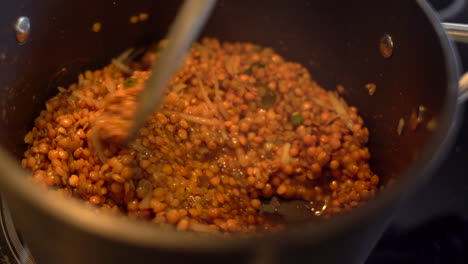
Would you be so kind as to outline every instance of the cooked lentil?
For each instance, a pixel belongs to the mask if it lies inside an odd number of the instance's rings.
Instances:
[[[377,88],[376,84],[372,83],[369,83],[365,85],[365,89],[367,90],[369,95],[372,96],[375,94]]]
[[[97,22],[93,24],[92,27],[92,31],[97,33],[98,32],[101,30],[102,26],[103,25],[99,22]]]
[[[137,138],[129,147],[122,146],[136,107],[137,97],[149,75],[149,69],[158,49],[146,53],[140,61],[131,63],[132,76],[114,64],[95,71],[87,71],[79,76],[78,82],[71,85],[46,102],[45,108],[35,120],[35,125],[25,137],[25,142],[29,145],[21,164],[32,171],[34,180],[41,184],[52,186],[105,210],[120,211],[132,217],[172,224],[179,230],[238,232],[255,232],[280,228],[260,213],[261,199],[277,195],[286,199],[301,199],[320,205],[321,211],[310,212],[327,216],[349,211],[374,196],[380,179],[371,169],[369,164],[370,154],[366,146],[369,133],[355,107],[350,107],[334,92],[327,92],[311,79],[309,72],[300,64],[286,61],[272,50],[247,43],[221,43],[217,40],[207,38],[193,46],[184,66],[170,82],[164,105],[149,119]]]

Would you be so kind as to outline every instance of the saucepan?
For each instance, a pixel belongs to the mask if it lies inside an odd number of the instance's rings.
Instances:
[[[109,63],[110,59],[129,47],[142,46],[163,38],[180,5],[180,1],[135,0],[73,1],[42,1],[23,0],[1,2],[0,55],[0,189],[10,208],[19,233],[30,249],[37,263],[53,264],[98,263],[297,263],[301,261],[324,263],[362,263],[391,220],[392,216],[409,193],[421,187],[446,154],[456,135],[461,97],[458,82],[460,75],[457,53],[445,31],[438,16],[425,0],[363,1],[320,1],[298,0],[219,1],[202,35],[229,41],[246,41],[272,47],[286,58],[304,64],[321,86],[332,89],[339,85],[346,87],[346,99],[359,109],[371,134],[369,145],[372,156],[372,167],[382,178],[381,189],[376,197],[353,211],[325,221],[307,223],[281,232],[259,236],[222,238],[165,230],[135,220],[125,220],[109,215],[99,215],[75,201],[60,199],[30,183],[27,172],[20,168],[19,161],[25,149],[23,138],[46,101],[55,94],[57,86],[65,86],[76,80],[77,74],[87,69],[96,69]],[[129,17],[142,12],[151,14],[145,23],[129,23]],[[369,83],[376,84],[376,92],[372,97],[364,87]],[[420,117],[417,129],[411,129],[411,117]],[[92,30],[95,23],[101,23],[99,33]]]

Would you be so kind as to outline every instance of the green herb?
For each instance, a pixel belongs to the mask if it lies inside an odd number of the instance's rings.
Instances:
[[[265,64],[264,64],[260,62],[255,62],[251,64],[248,69],[243,72],[243,74],[251,75],[253,72],[252,73],[253,67],[264,68],[265,68]]]
[[[256,85],[258,89],[259,95],[263,97],[266,94],[268,87],[264,85],[258,84]]]
[[[292,116],[290,122],[291,120],[291,123],[295,126],[297,126],[301,124],[304,120],[304,119],[301,115],[297,114],[297,115]]]
[[[137,80],[133,78],[129,78],[127,79],[126,79],[124,83],[124,87],[130,87],[134,86],[137,82]]]
[[[261,103],[261,108],[265,109],[266,110],[270,109],[276,102],[277,96],[275,92],[266,86],[262,85],[258,85],[258,88],[259,94],[262,98]]]
[[[260,51],[264,48],[262,46],[258,45],[254,45],[253,49],[255,50],[253,51]]]
[[[242,74],[245,74],[250,75],[254,72],[252,72],[252,68],[249,67],[248,69],[242,72]]]
[[[265,64],[264,64],[260,62],[254,62],[251,66],[252,69],[255,65],[256,66],[260,68],[265,68]]]

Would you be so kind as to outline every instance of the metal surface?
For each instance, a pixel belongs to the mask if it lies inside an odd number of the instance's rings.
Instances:
[[[134,122],[129,132],[128,141],[133,140],[140,128],[151,114],[158,108],[163,101],[165,88],[170,78],[179,68],[191,45],[199,35],[209,16],[217,0],[200,0],[194,1],[186,0],[169,31],[167,47],[163,49],[158,58],[154,63],[153,70],[147,81],[146,86],[139,97],[138,102],[137,110]]]
[[[407,202],[399,210],[395,216],[390,227],[372,253],[366,264],[410,264],[414,263],[437,264],[466,264],[468,259],[468,182],[465,178],[468,174],[467,160],[468,152],[468,104],[461,108],[464,115],[464,121],[456,142],[443,164],[435,173],[434,177],[409,198]],[[468,54],[468,46],[458,45],[462,54]],[[468,60],[464,60],[465,70],[468,70]]]
[[[331,90],[341,83],[345,86],[350,103],[358,108],[371,132],[370,145],[374,168],[384,180],[385,190],[364,206],[329,221],[295,226],[286,232],[251,238],[216,239],[159,229],[152,225],[105,215],[97,215],[76,202],[61,199],[30,184],[25,178],[26,173],[19,168],[17,159],[24,150],[23,137],[42,107],[45,100],[56,93],[56,85],[65,86],[75,80],[78,72],[104,66],[114,55],[131,46],[143,45],[163,37],[179,3],[174,1],[140,1],[137,6],[133,1],[71,1],[67,2],[26,0],[19,3],[5,2],[0,19],[1,24],[12,24],[19,15],[27,15],[35,25],[27,44],[19,46],[11,31],[0,28],[0,53],[5,52],[5,59],[0,61],[0,107],[2,115],[0,122],[1,166],[0,189],[7,198],[16,224],[38,262],[47,264],[110,263],[146,263],[150,261],[186,263],[188,258],[192,263],[251,263],[255,260],[272,260],[276,263],[310,260],[320,263],[362,263],[387,225],[404,196],[421,184],[439,163],[453,140],[457,117],[457,62],[454,51],[435,15],[424,0],[409,1],[405,0],[389,1],[385,5],[373,0],[354,2],[332,1],[293,1],[285,5],[283,1],[220,1],[204,31],[204,35],[231,41],[248,41],[272,47],[286,58],[306,65],[319,84]],[[437,118],[438,124],[434,132],[422,129],[397,136],[396,125],[400,118],[409,116],[414,108],[422,104],[429,109],[431,118]],[[397,44],[390,59],[382,59],[375,42],[385,33],[391,35]],[[158,15],[141,24],[128,24],[128,17],[142,11]],[[370,82],[377,84],[377,93],[371,98],[363,86]],[[99,33],[91,32],[91,26],[98,21],[103,25]],[[394,185],[385,186],[393,178]],[[49,18],[43,14],[57,14]]]
[[[16,38],[18,42],[18,43],[22,44],[26,42],[29,36],[30,32],[30,27],[31,27],[29,18],[25,16],[22,16],[18,18],[17,21],[14,26],[14,29],[16,33]]]
[[[381,55],[386,59],[390,59],[393,54],[394,47],[394,43],[392,38],[390,35],[386,34],[383,34],[385,35],[381,37],[379,44],[379,48]]]
[[[443,27],[446,29],[447,33],[453,40],[464,43],[468,43],[468,25],[455,23],[442,23]]]
[[[6,241],[2,244],[7,246],[9,254],[5,255],[9,257],[9,261],[14,263],[23,264],[34,264],[35,262],[29,250],[22,240],[21,240],[13,222],[10,212],[6,203],[4,199],[0,199],[0,222],[1,232],[0,234]]]

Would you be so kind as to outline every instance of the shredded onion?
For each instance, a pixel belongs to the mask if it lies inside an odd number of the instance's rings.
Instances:
[[[24,138],[24,142],[27,144],[32,144],[34,139],[33,133],[31,132],[32,131],[28,132]]]
[[[402,135],[405,124],[405,122],[404,118],[400,118],[399,123],[398,121],[397,133],[400,137]]]
[[[134,50],[135,49],[131,48],[126,50],[117,57],[116,58],[111,60],[111,63],[123,72],[129,74],[130,76],[133,72],[133,70],[129,67],[126,65],[125,65],[131,57],[130,56]]]
[[[146,156],[147,154],[147,156],[152,154],[152,151],[151,151],[142,145],[138,144],[134,142],[134,143],[131,144],[130,147],[136,150],[140,153],[144,153]]]
[[[160,170],[161,170],[161,169],[160,165],[157,169],[158,170],[154,173],[152,175],[153,178],[156,183],[160,182],[164,177],[164,176]]]
[[[116,89],[116,87],[114,83],[107,82],[106,81],[105,86],[109,93],[111,93],[115,91]]]
[[[212,227],[207,225],[201,224],[193,224],[191,227],[192,230],[196,232],[204,233],[208,233],[215,234],[219,233],[219,231]]]
[[[150,192],[147,193],[149,194],[145,196],[141,201],[139,205],[139,208],[142,209],[146,209],[150,208],[150,202],[152,198],[152,193]]]
[[[332,107],[331,107],[323,101],[317,98],[313,97],[310,99],[315,102],[318,105],[331,111],[332,111],[336,110]]]
[[[134,49],[132,48],[130,48],[126,50],[116,57],[115,60],[122,62],[128,61],[127,60],[130,56],[130,55],[133,51]]]
[[[81,86],[83,85],[85,79],[84,78],[83,74],[79,74],[78,79],[78,85]]]
[[[235,74],[233,68],[233,57],[229,57],[226,61],[225,66],[226,69],[229,74],[233,75]]]
[[[240,57],[236,56],[231,56],[226,60],[225,67],[228,73],[232,75],[233,76],[235,76],[239,71]]]
[[[63,93],[67,91],[64,87],[60,86],[57,87],[57,88],[59,91],[59,93]]]
[[[289,156],[291,145],[290,143],[286,143],[283,147],[282,156],[281,155],[281,160],[283,164],[289,164],[291,159],[290,154]]]
[[[92,133],[91,137],[91,141],[94,151],[96,155],[102,163],[105,163],[107,159],[107,158],[104,153],[104,149],[103,143],[99,138],[96,133],[98,133],[97,130],[100,130],[94,126],[91,132]]]
[[[113,60],[111,61],[113,65],[117,67],[118,69],[127,74],[131,75],[133,72],[131,68],[124,64],[122,62],[115,59],[111,59]]]
[[[93,105],[98,108],[100,108],[102,107],[102,103],[94,99],[89,98],[78,93],[79,92],[74,92],[74,96],[82,100],[91,105]]]
[[[344,122],[348,129],[352,130],[353,128],[353,123],[348,114],[347,110],[347,105],[343,102],[338,99],[333,92],[328,92],[329,97],[332,105],[334,109],[338,115]]]
[[[152,194],[153,190],[151,182],[145,179],[141,179],[139,183],[139,187],[146,189],[147,193],[146,194],[141,201],[139,205],[139,208],[142,209],[146,209],[150,208],[150,202],[152,198]]]
[[[238,148],[237,148],[235,152],[236,152],[237,157],[239,164],[243,167],[247,167],[249,163],[249,161],[245,154],[244,148],[240,147]]]
[[[206,125],[210,125],[217,126],[221,125],[221,123],[219,120],[213,119],[209,119],[201,117],[191,115],[183,113],[178,112],[166,111],[164,113],[170,115],[168,114],[176,113],[182,118],[188,121],[195,123]]]
[[[132,48],[129,49],[125,51],[127,52],[130,51],[129,56],[128,54],[125,60],[123,60],[123,62],[127,62],[134,61],[136,57],[137,57],[145,52],[146,49],[144,48],[140,48],[134,52],[133,53],[134,49]]]
[[[187,85],[183,83],[178,83],[180,84],[175,85],[172,91],[172,92],[177,93],[181,91],[187,87]]]
[[[218,119],[222,120],[221,116],[219,116],[218,112],[214,106],[209,98],[205,88],[202,82],[200,77],[198,75],[197,78],[200,86],[202,95],[204,100],[208,107]]]
[[[230,119],[229,115],[224,107],[224,105],[220,95],[219,82],[217,76],[215,76],[214,89],[215,95],[215,99],[218,104],[220,113],[224,118],[224,120],[228,120]]]
[[[218,112],[214,106],[209,98],[205,88],[201,80],[200,76],[197,76],[198,82],[199,82],[202,94],[203,97],[208,107],[214,114],[219,120],[223,120],[223,119]],[[221,134],[225,140],[229,140],[229,138],[227,135],[227,133],[224,126],[221,126]]]

